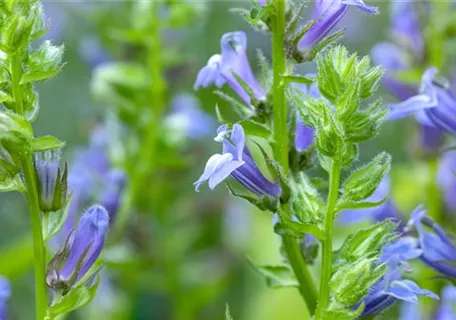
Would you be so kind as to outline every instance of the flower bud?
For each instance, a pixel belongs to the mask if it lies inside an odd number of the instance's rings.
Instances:
[[[109,217],[108,213],[102,206],[94,205],[83,214],[79,222],[77,229],[70,233],[64,246],[54,257],[51,261],[48,267],[47,282],[50,287],[56,290],[61,291],[65,294],[72,286],[84,276],[94,264],[98,258],[104,245],[106,236],[109,226]]]
[[[67,190],[67,178],[68,172],[66,163],[62,173],[59,162],[60,158],[59,152],[53,151],[47,151],[41,154],[37,154],[35,162],[35,168],[39,182],[38,186],[40,197],[40,209],[44,212],[49,212],[56,211],[62,208],[66,202]]]

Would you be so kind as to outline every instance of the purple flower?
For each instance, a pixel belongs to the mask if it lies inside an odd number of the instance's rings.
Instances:
[[[266,6],[267,4],[267,0],[258,0],[258,4],[261,6]]]
[[[296,116],[295,143],[295,147],[298,152],[303,152],[307,150],[314,142],[315,134],[315,130],[309,127],[302,122],[298,114]],[[308,87],[303,84],[293,83],[293,86],[299,89],[309,96],[313,98],[321,98],[321,94],[318,89],[318,84],[314,83]],[[308,74],[305,76],[315,76],[312,74]]]
[[[362,301],[365,305],[361,318],[367,316],[377,314],[383,311],[392,305],[397,301],[400,300],[416,304],[420,295],[438,299],[438,296],[427,290],[421,289],[414,281],[403,279],[402,274],[401,266],[406,265],[408,260],[417,258],[421,251],[417,250],[414,242],[407,238],[401,238],[393,243],[384,247],[379,263],[385,263],[388,269],[384,276],[372,287],[369,293]]]
[[[262,100],[266,100],[266,94],[264,90],[257,81],[253,73],[249,63],[246,51],[247,47],[247,42],[246,33],[239,31],[224,34],[221,39],[221,54],[215,54],[209,60],[206,66],[201,69],[198,74],[194,86],[195,91],[201,87],[207,87],[213,83],[220,89],[226,82],[246,103],[251,104],[251,99]],[[245,90],[242,84],[237,80],[238,76],[249,88],[252,91],[253,97]]]
[[[450,151],[443,154],[440,160],[437,179],[440,187],[443,193],[446,206],[450,211],[455,212],[456,210],[456,155],[456,151]]]
[[[452,285],[448,285],[443,289],[442,294],[442,301],[440,306],[435,315],[434,320],[451,320],[456,319],[456,313],[455,309],[456,305],[456,287]]]
[[[339,222],[343,224],[348,224],[357,223],[368,219],[376,221],[383,221],[387,219],[391,219],[397,222],[401,221],[400,220],[400,214],[392,199],[388,198],[385,202],[378,206],[373,208],[346,210],[342,211],[339,215]],[[369,202],[378,202],[387,197],[390,192],[391,188],[391,182],[389,176],[385,176],[379,185],[376,191],[369,197],[364,201]]]
[[[7,320],[8,318],[8,311],[7,302],[11,296],[11,288],[8,279],[2,276],[0,276],[0,319],[3,320]]]
[[[127,178],[124,172],[120,170],[114,169],[110,171],[105,179],[105,188],[100,197],[100,204],[106,209],[109,214],[111,224],[114,223],[115,218],[119,209],[123,191],[125,187]]]
[[[67,236],[67,240],[63,249],[50,261],[51,269],[48,273],[47,281],[49,286],[55,288],[62,288],[63,285],[66,290],[70,287],[85,275],[94,264],[98,258],[104,245],[109,226],[109,214],[104,208],[98,205],[94,205],[87,210],[82,216],[76,229]]]
[[[39,182],[38,187],[40,195],[40,207],[42,211],[47,212],[59,210],[65,204],[67,188],[67,167],[62,171],[60,167],[60,156],[58,151],[48,151],[36,154],[35,163],[35,169]]]
[[[382,80],[384,85],[391,95],[401,101],[409,98],[417,93],[418,89],[416,85],[404,83],[399,80],[395,79],[394,75],[397,71],[401,71],[405,70],[411,66],[411,57],[407,52],[395,44],[383,42],[374,46],[371,53],[373,61],[377,64],[382,66],[386,69],[386,73]]]
[[[313,144],[315,136],[315,131],[314,129],[309,127],[303,123],[300,119],[298,115],[296,117],[295,146],[295,147],[298,152],[303,152],[307,150]]]
[[[426,265],[445,275],[452,277],[456,277],[456,267],[455,263],[456,259],[456,248],[448,235],[441,226],[433,222],[430,218],[426,216],[426,211],[420,206],[412,213],[411,218],[408,224],[408,227],[415,227],[418,233],[419,241],[419,247],[423,252],[420,258]]]
[[[421,56],[423,52],[424,46],[420,24],[419,17],[415,9],[416,2],[410,1],[391,1],[391,24],[392,34],[401,44],[405,44],[406,48],[412,49],[417,56]]]
[[[186,93],[180,93],[175,96],[172,101],[172,112],[165,120],[170,127],[178,131],[183,133],[188,137],[192,139],[199,139],[209,135],[215,128],[215,122],[213,118],[202,110],[201,111],[199,102],[194,95]]]
[[[111,58],[104,48],[103,48],[98,39],[94,37],[86,37],[81,40],[79,50],[80,54],[85,61],[92,67],[94,68],[105,63],[110,62]]]
[[[420,122],[426,122],[427,124],[456,135],[456,117],[453,116],[456,114],[456,97],[448,82],[438,81],[435,78],[437,71],[435,68],[429,68],[424,74],[422,78],[421,89],[421,93],[410,98],[400,103],[396,104],[390,106],[390,119],[399,119],[414,114]]]
[[[419,138],[420,144],[423,150],[427,153],[436,153],[439,147],[442,142],[443,136],[443,132],[440,128],[430,125],[424,125],[420,124],[420,133]]]
[[[222,142],[223,146],[223,150],[222,154],[216,154],[210,157],[207,163],[203,173],[199,179],[194,183],[196,192],[204,181],[208,181],[209,187],[212,190],[229,176],[231,176],[246,188],[259,196],[263,196],[267,195],[278,198],[281,194],[281,189],[279,185],[272,183],[266,179],[254,161],[248,149],[245,144],[245,135],[242,126],[235,123],[230,131],[226,125],[220,126],[217,131],[216,141]]]
[[[368,6],[361,0],[316,0],[312,18],[318,20],[306,34],[301,39],[298,44],[298,48],[301,50],[306,50],[312,47],[327,35],[331,31],[347,12],[349,6],[354,6],[366,13],[373,14],[377,14],[379,10],[375,7]]]

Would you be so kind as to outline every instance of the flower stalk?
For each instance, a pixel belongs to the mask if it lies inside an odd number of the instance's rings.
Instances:
[[[46,276],[45,249],[42,231],[42,225],[37,179],[31,155],[25,155],[21,161],[30,213],[32,229],[34,260],[35,294],[35,299],[36,319],[41,320],[45,318],[47,310],[48,298],[47,299]],[[16,113],[24,116],[24,110],[23,93],[21,89],[20,82],[22,71],[20,57],[20,53],[12,54],[11,65],[11,69],[13,96],[16,106]]]
[[[283,168],[285,175],[288,175],[289,170],[288,149],[288,113],[285,95],[285,84],[284,77],[286,73],[287,65],[285,54],[285,0],[275,0],[275,19],[272,32],[273,68],[273,90],[272,94],[273,98],[274,134],[274,152],[275,158]],[[310,314],[313,314],[317,304],[316,297],[317,293],[313,281],[296,240],[288,236],[282,236],[283,245],[290,264],[299,283],[299,291],[304,299]],[[290,213],[289,207],[285,207],[285,212]]]
[[[329,284],[332,273],[332,253],[333,249],[332,246],[333,232],[335,209],[339,193],[341,164],[337,159],[333,159],[330,176],[330,187],[328,197],[326,214],[325,215],[325,221],[324,225],[325,239],[322,243],[322,271],[320,280],[319,307],[317,311],[317,319],[324,319],[324,311],[329,307],[330,293],[330,288]]]

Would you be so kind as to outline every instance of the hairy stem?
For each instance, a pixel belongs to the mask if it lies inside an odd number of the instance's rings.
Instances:
[[[287,175],[289,171],[288,146],[288,114],[287,105],[285,97],[285,83],[284,78],[287,67],[287,63],[285,55],[285,0],[274,0],[276,12],[272,35],[273,65],[273,97],[274,137],[275,144],[274,149],[275,158],[280,164]],[[287,236],[282,236],[282,243],[290,264],[299,283],[299,291],[304,299],[310,313],[313,314],[316,307],[316,289],[301,252],[299,245],[295,239]],[[289,206],[284,210],[290,214]]]
[[[325,216],[325,239],[322,244],[322,270],[320,282],[319,307],[317,311],[317,319],[323,320],[325,310],[329,307],[330,293],[330,289],[329,284],[332,273],[332,250],[333,231],[335,208],[339,194],[341,163],[337,160],[333,159],[330,175],[330,185],[327,203],[327,208]]]
[[[37,186],[37,179],[31,155],[26,155],[21,160],[21,164],[23,172],[28,201],[32,227],[34,262],[35,296],[36,320],[42,320],[46,317],[48,303],[46,281],[46,272],[45,249],[43,238],[42,229],[41,213],[39,206],[39,196]],[[22,70],[21,66],[20,55],[16,53],[11,58],[11,71],[13,96],[16,106],[16,113],[24,115],[24,107],[23,94],[19,83],[22,75]]]

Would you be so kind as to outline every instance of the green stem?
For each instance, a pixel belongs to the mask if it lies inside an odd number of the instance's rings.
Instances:
[[[112,239],[118,239],[122,234],[128,221],[128,214],[136,203],[138,196],[145,185],[145,183],[150,177],[151,170],[156,153],[158,136],[161,120],[165,105],[165,101],[166,83],[163,74],[162,51],[162,46],[160,34],[160,11],[157,4],[153,4],[154,20],[148,32],[149,36],[145,43],[147,50],[147,67],[150,78],[150,104],[149,123],[145,126],[146,130],[144,143],[140,150],[137,160],[130,175],[131,177],[130,183],[118,215]]]
[[[285,97],[285,83],[284,78],[287,67],[287,63],[285,55],[285,0],[275,0],[274,3],[276,10],[275,21],[272,34],[273,66],[273,97],[274,137],[275,144],[274,149],[275,159],[279,162],[283,169],[287,176],[289,171],[288,146],[288,114],[287,105]],[[284,249],[294,273],[299,283],[299,290],[306,304],[310,314],[314,313],[317,303],[316,299],[317,293],[313,281],[301,252],[299,245],[295,239],[287,236],[282,236],[282,241]],[[285,211],[289,213],[289,207],[285,207]]]
[[[36,320],[42,320],[46,317],[48,303],[46,281],[46,272],[45,247],[43,239],[41,218],[41,214],[39,206],[39,197],[37,185],[37,179],[31,155],[26,155],[21,160],[21,164],[23,172],[28,201],[32,227],[34,259],[35,295]],[[16,112],[22,116],[24,113],[23,94],[19,83],[22,74],[21,63],[19,54],[14,54],[11,58],[11,71],[13,95],[16,105]]]
[[[332,273],[332,251],[333,231],[335,208],[339,193],[341,163],[337,160],[333,159],[330,177],[330,185],[327,203],[327,208],[325,216],[325,239],[322,244],[322,270],[320,284],[319,307],[317,311],[317,319],[324,320],[324,311],[329,307],[330,293],[330,287],[329,285]]]

